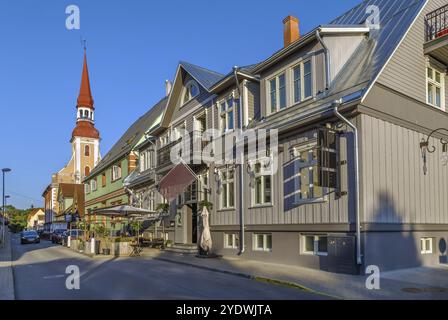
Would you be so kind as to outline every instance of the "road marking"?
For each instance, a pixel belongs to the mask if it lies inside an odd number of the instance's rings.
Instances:
[[[46,279],[54,279],[59,278],[63,278],[66,276],[63,274],[59,275],[44,276],[43,278]]]

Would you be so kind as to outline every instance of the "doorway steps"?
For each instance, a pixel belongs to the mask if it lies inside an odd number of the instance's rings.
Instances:
[[[194,255],[198,254],[198,249],[197,244],[173,244],[172,246],[168,247],[166,247],[164,251],[169,252],[185,254],[190,254]]]

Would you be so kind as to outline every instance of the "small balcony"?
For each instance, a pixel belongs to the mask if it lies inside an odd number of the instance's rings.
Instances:
[[[188,163],[192,166],[202,165],[202,160],[200,164],[195,162],[193,163],[193,159],[201,159],[202,151],[209,142],[210,141],[202,141],[202,133],[199,131],[194,131],[189,134],[189,141],[190,157],[191,161]],[[182,156],[182,151],[179,147],[178,143],[183,143],[181,138],[159,149],[157,153],[157,168],[159,171],[171,166],[172,165],[171,158],[171,152],[172,148],[177,148],[179,156]]]
[[[428,14],[427,15],[425,21],[426,31],[424,49],[424,54],[431,56],[446,65],[448,65],[448,4]]]

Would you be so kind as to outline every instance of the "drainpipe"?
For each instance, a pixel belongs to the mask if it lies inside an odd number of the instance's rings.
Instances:
[[[357,264],[362,266],[361,241],[361,235],[360,212],[360,202],[359,171],[359,152],[358,135],[358,131],[357,127],[340,113],[339,114],[338,108],[341,106],[342,102],[341,100],[333,102],[334,110],[334,114],[352,129],[354,134],[354,153],[355,175],[354,173],[355,181],[355,194],[356,226],[356,239],[357,243],[356,247],[357,249],[356,253],[357,259]]]
[[[240,193],[239,202],[239,207],[240,229],[240,242],[238,255],[242,255],[245,251],[245,217],[243,209],[244,203],[244,189],[243,191],[244,183],[244,147],[243,149],[243,153],[241,156],[241,162],[239,165],[239,189]],[[239,97],[239,121],[241,124],[241,130],[243,126],[243,96],[241,92],[240,85],[238,78],[238,69],[240,69],[236,66],[233,68],[236,85],[238,91]]]
[[[316,30],[316,37],[324,49],[325,61],[325,72],[326,78],[325,76],[326,86],[326,90],[328,90],[329,89],[331,80],[330,79],[330,61],[329,50],[327,46],[324,42],[320,34],[320,28]]]

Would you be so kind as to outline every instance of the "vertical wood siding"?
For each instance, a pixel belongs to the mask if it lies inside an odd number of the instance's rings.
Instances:
[[[408,223],[439,224],[448,223],[448,203],[446,194],[448,187],[447,167],[442,165],[440,143],[438,139],[431,139],[430,146],[434,145],[438,148],[434,154],[427,154],[427,164],[428,170],[427,175],[423,175],[423,162],[419,144],[421,140],[428,138],[424,134],[375,118],[362,114],[362,136],[361,141],[362,171],[362,210],[364,214],[363,221],[370,223]]]

